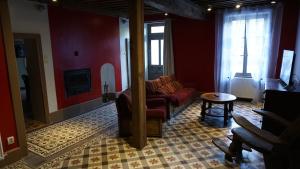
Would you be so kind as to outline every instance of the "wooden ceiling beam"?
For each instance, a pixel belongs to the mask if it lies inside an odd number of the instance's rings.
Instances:
[[[86,7],[87,6],[78,7],[80,6],[75,6],[69,5],[71,6],[65,5],[63,6],[66,8],[76,10],[82,11],[89,12],[100,15],[105,15],[119,17],[128,18],[128,14],[127,11],[125,12],[119,9],[100,9],[96,7],[90,7],[92,6]]]
[[[190,0],[193,2],[198,5],[203,7],[206,8],[209,6],[210,6],[215,9],[236,8],[235,7],[235,6],[238,2],[239,3],[243,6],[242,7],[246,6],[250,6],[267,5],[271,5],[270,0]],[[279,2],[283,0],[281,0],[276,1]]]
[[[78,10],[81,11],[94,13],[100,15],[104,15],[120,17],[128,18],[128,14],[127,10],[126,12],[122,10],[117,9],[117,8],[113,10],[114,9],[109,9],[105,8],[101,9],[100,8],[93,5],[89,5],[85,3],[82,2],[82,0],[68,0],[60,1],[57,3],[52,3],[48,0],[27,0],[30,1],[37,2],[46,4],[54,6],[60,6],[65,8],[68,9]]]
[[[205,19],[205,15],[206,13],[205,9],[202,8],[196,4],[189,0],[144,0],[144,2],[145,4],[164,12],[165,12],[189,18],[201,20]]]

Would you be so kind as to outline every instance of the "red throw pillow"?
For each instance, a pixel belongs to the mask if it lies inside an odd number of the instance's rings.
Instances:
[[[163,86],[164,85],[165,85],[171,82],[172,82],[172,80],[171,76],[160,76],[160,80]]]
[[[146,86],[146,89],[148,94],[155,94],[160,87],[162,86],[161,83],[160,79],[156,79],[154,80],[149,80],[145,82]]]
[[[152,81],[154,82],[153,83],[155,90],[159,89],[162,85],[162,83],[160,79],[156,79]]]
[[[165,85],[165,86],[169,94],[172,94],[176,92],[176,88],[172,85],[172,82],[169,83]]]

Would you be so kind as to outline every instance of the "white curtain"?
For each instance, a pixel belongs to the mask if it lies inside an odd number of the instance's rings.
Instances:
[[[148,56],[149,58],[148,53],[148,33],[147,29],[148,25],[146,22],[144,25],[144,61],[145,65],[144,63],[145,68],[144,77],[145,75],[145,80],[148,80]]]
[[[173,48],[172,31],[172,26],[171,19],[166,19],[165,21],[164,38],[164,46],[163,51],[164,49],[164,62],[163,60],[164,66],[164,75],[173,75],[175,73],[174,68],[174,63]]]
[[[216,44],[216,51],[215,74],[216,81],[215,86],[217,91],[230,93],[230,80],[235,77],[236,73],[243,73],[243,65],[247,65],[246,73],[250,73],[255,83],[257,90],[256,97],[253,99],[257,101],[260,98],[262,82],[275,71],[275,67],[271,68],[270,63],[273,64],[274,60],[277,60],[277,55],[273,54],[279,51],[273,49],[277,46],[271,40],[279,36],[278,31],[274,31],[274,28],[279,25],[273,23],[277,22],[274,18],[278,19],[276,11],[279,10],[263,7],[258,7],[254,8],[244,8],[238,11],[234,10],[227,10],[217,13]],[[247,58],[245,63],[244,56],[245,54]],[[273,16],[275,12],[276,17]]]

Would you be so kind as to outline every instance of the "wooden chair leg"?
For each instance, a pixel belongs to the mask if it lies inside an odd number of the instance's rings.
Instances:
[[[230,154],[225,154],[225,159],[226,161],[233,162],[233,160],[232,156],[228,155]]]
[[[201,113],[201,120],[204,121],[206,112],[206,102],[204,99],[202,105],[201,110],[202,108]]]
[[[163,134],[162,127],[163,129],[162,122],[163,124],[162,119],[156,118],[152,118],[154,119],[147,119],[147,126],[146,124],[147,132],[147,136],[152,137],[162,137]]]
[[[236,136],[238,135],[233,134],[233,137],[232,142],[229,147],[229,150],[236,158],[237,163],[241,162],[243,157],[242,154],[242,148],[243,150],[242,145],[243,144],[242,141]]]

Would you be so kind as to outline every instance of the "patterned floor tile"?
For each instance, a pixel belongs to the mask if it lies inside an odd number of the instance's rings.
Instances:
[[[115,104],[113,103],[76,117],[47,127],[27,134],[28,148],[31,151],[43,157],[46,157],[58,152],[68,147],[97,133],[105,130],[117,123],[116,110]]]
[[[118,138],[101,139],[92,147],[87,147],[87,152],[95,151],[95,149],[102,152],[101,156],[96,155],[99,159],[96,161],[102,161],[101,167],[106,168],[235,168],[235,166],[229,165],[224,162],[224,154],[210,142],[213,137],[225,137],[230,131],[230,127],[225,128],[225,127],[216,128],[209,125],[211,118],[203,122],[199,121],[201,106],[200,102],[195,102],[184,111],[181,114],[165,124],[165,133],[163,138],[148,138],[148,145],[142,150],[137,150],[130,147],[124,139]],[[238,103],[234,111],[241,113],[246,117],[260,125],[260,117],[248,110],[252,110],[255,106],[251,104]],[[251,155],[256,160],[253,164],[253,158],[237,167],[246,168],[256,168],[256,166],[263,166],[263,162],[262,159],[258,153],[252,153]],[[95,153],[89,153],[90,158],[95,157]],[[181,119],[186,119],[183,124]]]
[[[14,163],[4,167],[3,169],[32,169],[22,160],[20,160]]]

